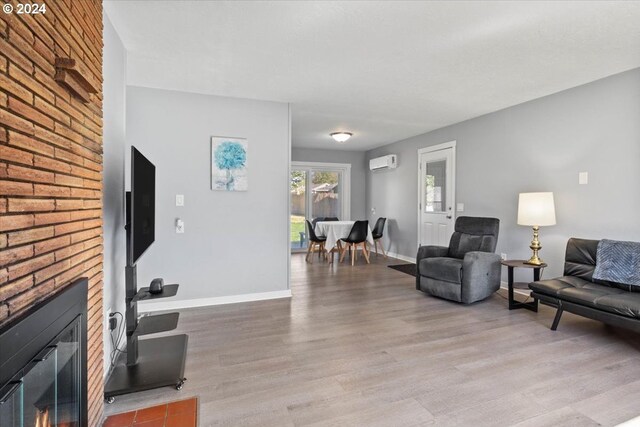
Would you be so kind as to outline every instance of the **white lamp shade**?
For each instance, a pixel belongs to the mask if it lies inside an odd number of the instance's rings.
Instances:
[[[548,226],[556,224],[555,209],[553,194],[552,192],[536,192],[532,193],[519,193],[518,215],[517,222],[520,225],[535,226]]]

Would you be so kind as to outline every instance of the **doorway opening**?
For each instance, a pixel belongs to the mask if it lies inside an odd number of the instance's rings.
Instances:
[[[293,161],[291,165],[290,188],[290,244],[292,253],[306,251],[308,242],[307,237],[306,220],[312,222],[318,218],[336,217],[342,220],[350,220],[350,183],[351,165],[335,163],[299,162]]]

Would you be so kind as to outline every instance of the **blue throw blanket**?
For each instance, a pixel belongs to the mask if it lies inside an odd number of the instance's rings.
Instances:
[[[596,261],[596,265],[593,277],[595,279],[635,286],[640,286],[640,243],[636,242],[619,241],[603,239],[598,243]]]

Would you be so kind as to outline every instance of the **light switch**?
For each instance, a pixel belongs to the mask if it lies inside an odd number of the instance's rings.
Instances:
[[[579,175],[579,183],[580,185],[584,185],[588,184],[588,172],[580,172]]]
[[[184,195],[180,194],[176,195],[176,206],[184,206]]]
[[[177,220],[176,218],[175,227],[176,233],[182,234],[183,232],[184,234],[184,221],[179,218]]]
[[[456,211],[459,212],[464,212],[464,203],[457,203],[456,207]]]

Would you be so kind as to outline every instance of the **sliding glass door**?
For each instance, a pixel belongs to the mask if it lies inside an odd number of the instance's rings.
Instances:
[[[349,219],[350,164],[332,164],[304,162],[292,162],[290,182],[290,239],[292,251],[301,250],[306,250],[308,242],[305,220],[313,221],[318,218],[328,218]]]

